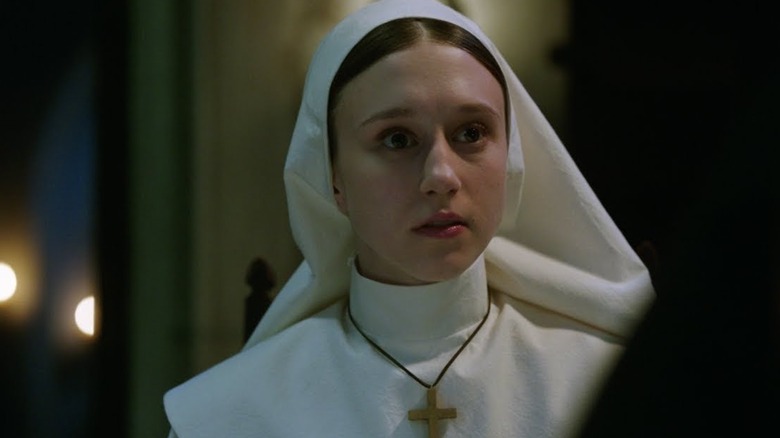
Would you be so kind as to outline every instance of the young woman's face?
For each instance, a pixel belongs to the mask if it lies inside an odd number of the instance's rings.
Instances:
[[[450,279],[466,270],[484,250],[497,229],[502,215],[507,154],[505,105],[501,86],[488,70],[467,52],[452,46],[431,42],[420,42],[410,48],[387,56],[356,77],[344,87],[333,115],[337,146],[333,166],[333,186],[338,207],[349,218],[356,236],[358,267],[364,276],[383,282],[408,285],[429,283]]]

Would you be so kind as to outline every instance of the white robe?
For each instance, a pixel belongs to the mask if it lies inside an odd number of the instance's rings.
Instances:
[[[345,299],[213,368],[166,394],[167,415],[178,438],[251,437],[375,437],[422,438],[427,436],[427,421],[409,421],[407,411],[426,407],[426,389],[376,351],[355,328],[348,317]],[[457,418],[441,420],[439,426],[443,437],[562,437],[572,433],[621,347],[613,336],[567,317],[491,290],[490,314],[484,325],[439,382],[439,406],[457,408]],[[432,383],[453,354],[484,317],[488,304],[484,262],[482,258],[458,278],[429,286],[405,287],[381,284],[362,277],[353,269],[350,301],[354,318],[367,335],[424,381]]]
[[[561,437],[573,432],[620,349],[617,337],[628,337],[653,295],[648,273],[596,198],[565,149],[503,57],[475,23],[434,0],[379,0],[347,17],[326,36],[311,63],[285,169],[285,181],[292,231],[305,260],[280,292],[241,353],[170,391],[165,398],[167,415],[178,437],[426,437],[426,423],[408,420],[408,410],[425,407],[427,390],[369,346],[344,313],[349,299],[357,322],[383,347],[427,382],[431,382],[486,312],[488,286],[492,297],[489,319],[438,384],[440,406],[457,408],[457,418],[441,421],[443,437]],[[506,79],[510,108],[505,212],[500,231],[473,267],[454,280],[422,287],[393,287],[366,280],[345,264],[355,251],[350,223],[334,204],[327,130],[327,104],[331,82],[347,53],[374,27],[401,17],[427,17],[454,23],[476,36],[496,59]]]

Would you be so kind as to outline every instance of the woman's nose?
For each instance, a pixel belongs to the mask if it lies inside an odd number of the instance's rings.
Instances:
[[[422,178],[420,186],[421,192],[427,195],[451,195],[457,192],[461,187],[461,182],[457,173],[457,161],[459,157],[451,147],[445,136],[439,135],[431,146],[425,159]]]

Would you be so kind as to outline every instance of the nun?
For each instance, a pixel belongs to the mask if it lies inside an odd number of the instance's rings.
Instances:
[[[240,437],[398,437],[572,437],[654,294],[648,272],[595,196],[552,129],[499,52],[475,23],[435,0],[379,0],[348,16],[325,37],[311,61],[284,172],[291,228],[305,259],[286,283],[241,352],[166,393],[164,402],[173,438]]]

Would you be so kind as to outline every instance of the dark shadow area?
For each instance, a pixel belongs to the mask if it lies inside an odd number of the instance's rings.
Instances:
[[[640,8],[634,3],[594,1],[575,3],[574,23],[572,120],[576,157],[592,185],[632,243],[645,239],[655,242],[659,251],[653,278],[659,297],[627,349],[581,436],[588,437],[778,436],[777,409],[780,404],[780,298],[777,268],[780,241],[779,186],[776,169],[780,113],[780,72],[774,63],[778,39],[767,7],[754,2],[688,2]]]
[[[128,2],[121,1],[97,2],[95,9],[99,19],[96,31],[95,49],[98,61],[96,68],[96,105],[99,109],[97,138],[99,146],[96,153],[96,240],[95,246],[99,271],[98,285],[101,292],[102,320],[96,352],[99,363],[99,372],[94,376],[97,402],[91,430],[95,437],[128,437],[130,371],[130,320],[130,231],[129,178],[128,79],[129,57]]]

